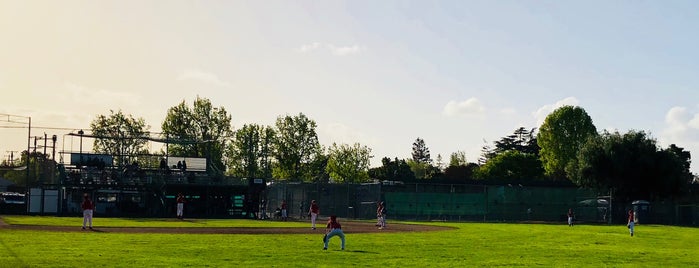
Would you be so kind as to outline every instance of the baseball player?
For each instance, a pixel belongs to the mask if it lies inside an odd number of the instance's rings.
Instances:
[[[634,218],[634,213],[632,209],[631,208],[628,212],[628,217],[627,226],[629,230],[631,238],[634,234],[634,227],[635,223]]]
[[[185,198],[182,193],[179,193],[176,199],[177,205],[177,218],[179,219],[183,219],[183,213],[184,203],[186,202]]]
[[[383,229],[386,228],[386,208],[384,202],[380,202],[378,207],[377,210],[377,215],[379,222],[379,229]]]
[[[573,222],[574,214],[572,210],[573,209],[569,209],[567,214],[568,224],[569,226],[573,226]]]
[[[309,212],[311,216],[312,230],[315,230],[316,228],[316,220],[319,213],[319,207],[314,199],[313,201],[312,199],[311,204],[309,210]]]
[[[92,224],[92,222],[93,212],[95,208],[95,204],[94,203],[90,198],[88,194],[84,194],[84,199],[81,205],[81,207],[83,211],[83,221],[82,230],[85,230],[87,226],[91,230],[93,229]]]
[[[281,217],[283,221],[286,221],[288,217],[288,206],[285,200],[282,200],[281,207]]]
[[[337,221],[337,219],[335,215],[331,215],[329,220],[326,226],[326,234],[324,240],[324,246],[323,250],[327,250],[329,241],[330,238],[334,236],[339,236],[341,240],[341,249],[344,250],[345,248],[345,236],[341,228],[341,224]]]

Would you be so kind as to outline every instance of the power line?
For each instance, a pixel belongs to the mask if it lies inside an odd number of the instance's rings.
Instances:
[[[38,129],[57,130],[71,130],[80,129],[78,128],[71,128],[53,127],[48,127],[36,126],[32,126],[32,129]],[[0,128],[11,129],[25,129],[29,127],[25,126],[0,126]]]

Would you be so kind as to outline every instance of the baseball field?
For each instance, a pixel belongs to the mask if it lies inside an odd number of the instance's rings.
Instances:
[[[347,238],[346,250],[341,251],[339,238],[333,238],[327,251],[322,250],[323,222],[317,230],[311,230],[309,222],[199,219],[193,220],[157,219],[95,218],[94,230],[81,231],[82,217],[1,216],[0,221],[0,267],[282,267],[467,267],[510,266],[529,267],[535,266],[554,267],[696,267],[699,262],[699,232],[698,228],[639,224],[634,237],[630,237],[625,225],[578,225],[571,227],[564,223],[506,223],[390,222],[386,230],[378,230],[371,221],[351,221],[340,219]]]

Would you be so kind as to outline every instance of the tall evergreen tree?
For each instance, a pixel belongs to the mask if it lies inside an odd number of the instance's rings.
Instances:
[[[431,164],[432,160],[430,155],[430,151],[426,144],[424,140],[418,137],[412,146],[412,160],[415,162],[420,163]]]

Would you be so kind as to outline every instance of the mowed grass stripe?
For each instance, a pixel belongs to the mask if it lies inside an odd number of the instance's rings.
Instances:
[[[66,233],[0,229],[0,267],[86,267],[96,265],[110,267],[164,267],[183,266],[206,267],[344,267],[352,266],[371,267],[514,267],[695,267],[699,260],[697,256],[699,233],[697,228],[649,225],[638,225],[636,237],[631,238],[624,225],[579,225],[575,226],[544,224],[470,223],[438,223],[458,228],[444,231],[399,233],[347,234],[347,250],[339,251],[339,238],[333,238],[328,251],[323,251],[319,234],[230,235],[208,234],[133,234],[88,232]],[[249,223],[237,220],[225,220],[216,224],[236,225]],[[148,225],[146,220],[140,223],[147,227],[161,226],[162,221],[154,220]]]
[[[266,227],[271,228],[294,227],[309,227],[308,221],[299,222],[293,221],[271,221],[267,220],[263,221],[256,220],[236,219],[187,219],[183,220],[166,218],[101,218],[97,217],[93,219],[93,226],[98,227],[161,227],[165,228],[172,227],[183,228],[190,227],[201,228],[240,227]],[[2,219],[6,224],[17,225],[65,226],[82,226],[83,217],[60,217],[38,216],[3,216]]]

